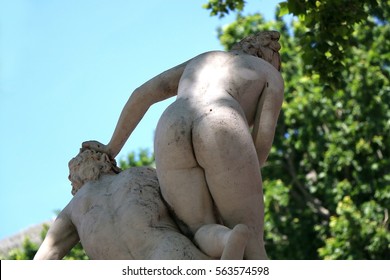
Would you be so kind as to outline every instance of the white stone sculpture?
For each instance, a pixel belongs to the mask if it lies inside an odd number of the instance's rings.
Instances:
[[[185,236],[180,232],[177,226],[170,216],[162,199],[155,170],[151,168],[144,167],[132,168],[122,172],[106,154],[89,150],[85,150],[69,162],[73,198],[61,212],[50,228],[34,259],[62,259],[80,240],[87,255],[92,259],[146,259],[150,260],[155,259],[211,259],[203,253]],[[225,244],[224,259],[242,258],[247,236],[236,230],[228,239],[219,241]]]
[[[111,159],[115,158],[141,119],[152,104],[176,95],[176,99],[166,110],[160,118],[156,131],[155,146],[156,168],[162,196],[181,231],[193,241],[209,257],[218,258],[230,255],[226,246],[229,238],[235,241],[238,248],[243,248],[244,259],[267,259],[263,236],[264,211],[261,168],[265,163],[272,145],[277,121],[283,100],[284,83],[280,73],[279,33],[275,31],[266,31],[247,37],[233,47],[230,52],[212,51],[199,55],[188,61],[162,73],[143,84],[132,93],[121,114],[110,142],[106,145],[96,141],[83,142],[82,149],[90,149],[106,153]],[[249,236],[247,242],[242,238],[245,234]]]

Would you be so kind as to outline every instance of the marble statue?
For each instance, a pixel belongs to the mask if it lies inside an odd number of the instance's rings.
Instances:
[[[160,74],[143,84],[132,93],[122,112],[110,142],[106,145],[96,141],[83,142],[83,147],[105,152],[112,158],[117,155],[145,113],[152,104],[176,95],[176,99],[166,110],[161,117],[156,130],[155,143],[156,170],[163,198],[179,224],[181,230],[194,239],[201,250],[209,256],[214,257],[220,256],[222,248],[213,242],[216,231],[223,225],[227,231],[242,223],[249,228],[249,238],[245,253],[245,259],[266,259],[266,254],[263,238],[264,207],[263,203],[262,180],[260,168],[264,165],[272,145],[277,121],[283,100],[284,84],[280,72],[279,33],[275,31],[266,31],[247,37],[238,43],[229,52],[215,51],[204,53]]]
[[[267,259],[263,238],[264,222],[264,209],[261,168],[265,163],[271,148],[284,94],[284,83],[280,72],[279,33],[275,31],[266,31],[244,38],[229,51],[212,51],[201,54],[156,76],[134,90],[122,111],[110,142],[106,145],[96,141],[87,141],[82,144],[82,149],[89,149],[104,153],[112,160],[116,157],[131,134],[150,106],[169,97],[177,96],[176,100],[165,110],[158,123],[155,139],[156,172],[163,200],[181,232],[191,240],[201,252],[211,258],[238,258],[231,255],[228,244],[232,244],[233,240],[237,247],[233,251],[242,251],[245,259]],[[173,253],[171,257],[155,253],[160,257],[175,258],[180,257]],[[129,257],[128,253],[118,252],[118,257]],[[122,208],[116,204],[114,208],[128,210],[128,204]],[[98,225],[90,224],[91,230],[86,226],[85,231],[90,231]],[[103,223],[109,223],[108,217],[104,217]],[[197,251],[197,257],[201,258],[202,254]],[[128,211],[128,215],[134,215],[132,211]],[[101,226],[102,234],[106,231]]]
[[[34,259],[62,259],[80,240],[87,255],[92,259],[140,259],[145,260],[180,259],[184,260],[195,259],[211,259],[201,251],[189,239],[180,232],[176,224],[170,216],[162,199],[155,170],[151,168],[144,167],[132,168],[122,172],[106,154],[86,149],[69,162],[73,198],[58,216],[50,228]],[[231,259],[242,259],[247,239],[247,233],[238,227],[220,239],[216,240],[224,249],[222,258]],[[221,236],[225,234],[225,229],[221,226]]]

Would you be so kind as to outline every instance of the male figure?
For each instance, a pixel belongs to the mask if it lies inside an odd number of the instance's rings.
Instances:
[[[211,259],[204,254],[186,237],[180,233],[176,225],[169,215],[167,209],[162,200],[156,175],[153,168],[133,168],[121,172],[106,154],[89,150],[85,150],[69,162],[70,172],[69,178],[72,182],[74,197],[59,215],[50,228],[44,241],[38,251],[34,259],[62,259],[74,245],[81,241],[86,254],[93,259]],[[247,236],[236,230],[225,234],[223,240],[216,240],[224,249],[223,258],[231,259],[243,257]]]
[[[236,225],[243,224],[249,228],[250,236],[245,252],[245,259],[266,259],[263,237],[263,219],[264,213],[262,183],[260,168],[266,161],[272,144],[278,117],[282,105],[284,85],[280,74],[279,33],[274,31],[260,33],[243,39],[228,52],[215,51],[204,53],[153,78],[135,90],[124,107],[113,135],[107,146],[95,141],[84,142],[82,146],[105,152],[113,158],[117,155],[140,120],[151,105],[177,94],[177,99],[166,110],[161,117],[156,130],[155,146],[156,168],[163,197],[180,222],[181,230],[189,232],[203,252],[213,257],[220,256],[223,248],[210,241],[222,224],[228,229],[233,229]]]

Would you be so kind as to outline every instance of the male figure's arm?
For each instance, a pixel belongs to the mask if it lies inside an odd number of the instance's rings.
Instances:
[[[275,73],[274,75],[270,75],[270,77],[267,81],[261,94],[258,104],[255,121],[252,134],[260,166],[261,167],[264,165],[271,149],[275,133],[278,118],[283,101],[284,91],[284,83],[280,73]]]
[[[35,256],[34,255],[34,260],[58,260],[63,258],[79,241],[79,237],[77,231],[75,227],[71,221],[66,211],[66,207],[58,216],[50,228],[44,240]]]
[[[153,78],[142,85],[133,92],[123,109],[111,139],[107,146],[95,141],[88,141],[83,143],[83,148],[89,148],[98,151],[104,152],[108,154],[113,158],[118,154],[133,131],[151,105],[160,101],[164,100],[177,94],[178,85],[182,74],[188,62],[185,62],[162,73]]]

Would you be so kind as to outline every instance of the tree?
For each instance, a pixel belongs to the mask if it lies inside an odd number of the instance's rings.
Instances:
[[[385,22],[388,20],[390,11],[390,1],[386,0],[305,0],[290,0],[280,3],[279,16],[290,14],[295,15],[303,28],[301,37],[297,38],[298,42],[302,49],[302,58],[305,65],[304,71],[308,73],[319,73],[321,81],[325,82],[334,87],[345,86],[344,81],[340,79],[341,73],[345,67],[343,63],[343,56],[354,47],[356,42],[351,39],[354,32],[355,24],[359,23],[363,25],[370,23],[370,16],[375,17],[377,21]],[[217,15],[222,17],[232,11],[242,11],[245,5],[245,0],[210,0],[203,6],[210,11],[211,15]]]
[[[390,38],[388,6],[380,12],[374,7],[385,7],[384,3],[363,0],[364,13],[370,16],[353,23],[349,17],[348,36],[339,41],[337,37],[326,37],[329,45],[349,45],[337,55],[319,47],[321,42],[319,26],[325,22],[312,26],[308,19],[321,15],[325,18],[325,3],[329,4],[335,1],[321,1],[315,8],[301,7],[308,16],[296,18],[289,26],[278,16],[274,22],[265,22],[260,14],[244,15],[239,11],[236,21],[219,30],[219,38],[226,49],[242,38],[256,31],[273,29],[281,31],[282,74],[285,80],[285,100],[268,164],[263,170],[265,201],[265,229],[267,250],[271,259],[390,259],[390,235],[388,222],[390,199],[390,86],[389,81],[390,47],[385,38]],[[293,0],[282,5],[291,12],[299,13],[291,7],[297,3],[315,2]],[[334,19],[328,14],[329,27],[338,26],[341,14]],[[302,42],[310,30],[312,43],[310,47]],[[327,69],[328,74],[318,71],[315,67]],[[333,77],[339,81],[332,82]]]

